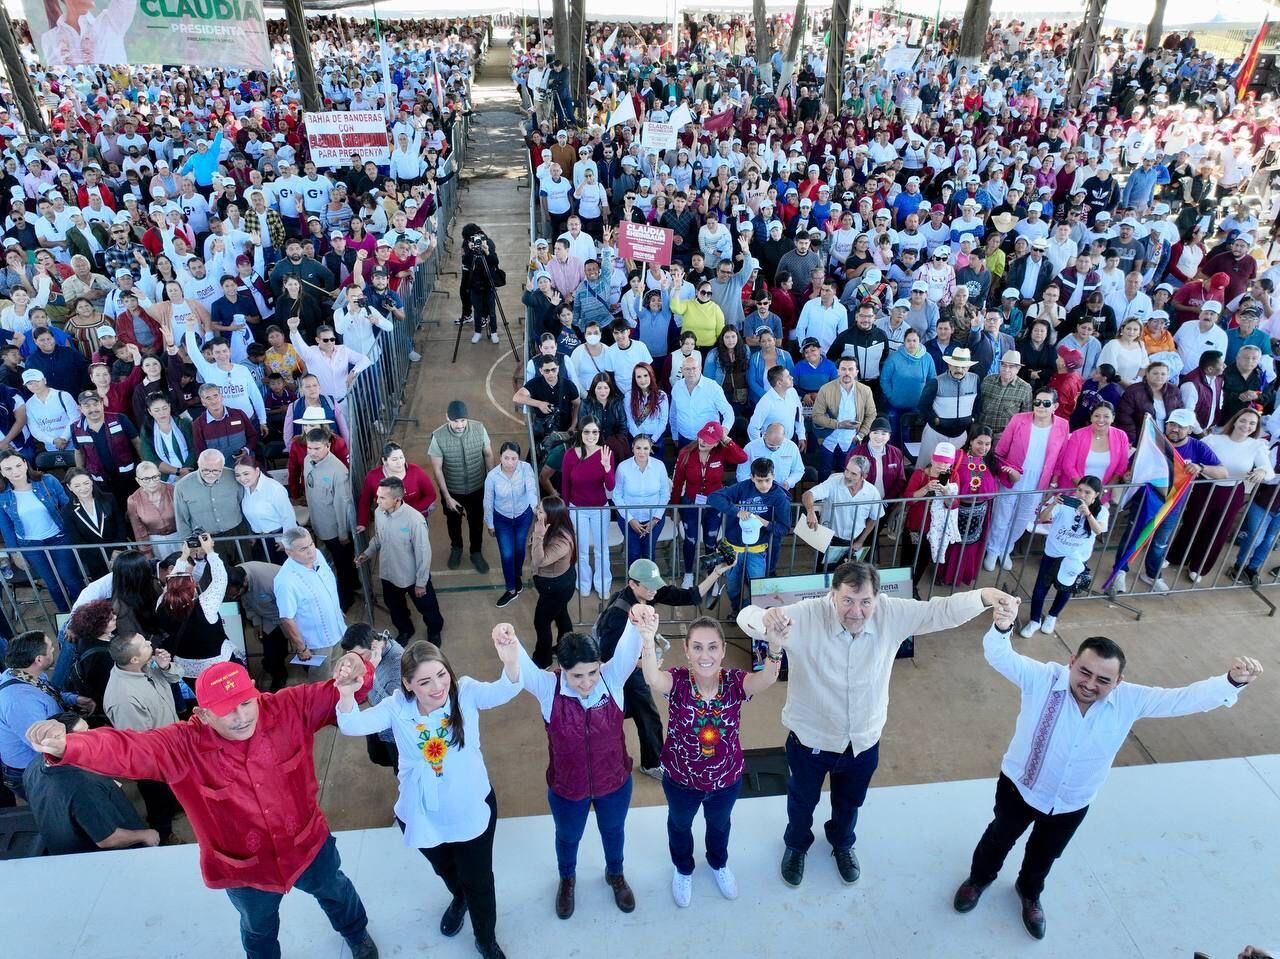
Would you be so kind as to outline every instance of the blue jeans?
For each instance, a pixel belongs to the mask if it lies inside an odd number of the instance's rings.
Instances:
[[[723,518],[719,511],[708,507],[692,507],[679,510],[684,538],[682,546],[685,572],[694,574],[696,579],[695,561],[700,526],[704,554],[714,548],[718,540]]]
[[[758,552],[739,552],[737,561],[733,567],[725,573],[726,588],[732,607],[735,612],[741,609],[742,604],[750,595],[750,579],[767,576],[770,549]]]
[[[1237,538],[1239,548],[1236,563],[1241,569],[1260,570],[1280,534],[1280,511],[1272,512],[1257,504],[1252,504],[1249,508]]]
[[[33,577],[43,580],[57,609],[64,613],[70,612],[71,604],[83,589],[83,579],[72,550],[64,548],[70,542],[64,533],[45,540],[32,540],[18,539],[18,547],[42,547],[39,551],[22,554]]]
[[[562,798],[549,788],[548,800],[555,827],[555,846],[560,878],[574,878],[576,874],[577,853],[591,806],[595,808],[597,825],[600,832],[606,860],[606,876],[623,875],[625,819],[628,811],[634,782],[629,776],[620,787],[608,794],[573,801]]]
[[[528,535],[533,518],[533,509],[526,509],[518,518],[510,518],[494,511],[494,529],[500,555],[506,591],[515,592],[521,585]]]
[[[667,827],[670,855],[675,868],[683,875],[691,875],[695,868],[692,823],[699,808],[703,810],[705,825],[705,847],[707,864],[714,870],[722,869],[727,863],[732,810],[741,790],[741,779],[729,786],[709,793],[675,783],[667,774],[663,776],[663,787],[668,803]]]
[[[814,750],[804,746],[792,732],[786,740],[785,747],[789,770],[787,806],[788,824],[784,833],[784,843],[788,847],[805,853],[815,840],[812,830],[813,813],[818,803],[824,781],[829,773],[831,780],[830,799],[833,817],[825,823],[825,834],[834,849],[852,849],[856,840],[855,830],[859,808],[864,802],[869,785],[878,765],[879,742],[860,754],[853,755],[851,747],[840,753]]]
[[[665,517],[662,517],[647,534],[639,534],[626,522],[621,518],[617,518],[617,523],[626,540],[626,562],[628,567],[637,559],[644,558],[653,559],[658,538],[665,524]]]
[[[362,903],[352,884],[342,871],[335,839],[331,834],[297,882],[295,887],[315,897],[334,929],[352,946],[359,944],[366,936],[367,916]],[[240,914],[241,940],[247,959],[280,959],[281,950],[278,938],[280,902],[284,895],[246,887],[226,889],[232,903]]]
[[[829,449],[824,445],[819,445],[819,481],[825,480],[832,472],[843,471],[844,464],[853,447],[845,448],[838,446],[834,449]]]

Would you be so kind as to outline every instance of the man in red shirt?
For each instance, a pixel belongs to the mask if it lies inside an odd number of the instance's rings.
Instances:
[[[233,661],[208,667],[196,681],[197,708],[190,720],[143,732],[103,728],[69,734],[57,720],[36,723],[26,732],[32,747],[53,764],[65,763],[107,776],[158,781],[169,784],[186,812],[199,844],[201,871],[208,888],[224,889],[240,914],[241,940],[248,959],[279,959],[279,904],[294,885],[316,897],[330,922],[351,947],[353,959],[377,959],[378,949],[368,934],[365,908],[349,879],[342,873],[336,844],[317,802],[318,789],[312,757],[314,733],[334,723],[339,683],[351,686],[364,676],[355,697],[362,702],[372,683],[373,669],[351,652],[336,662],[333,680],[290,687],[273,694],[260,694],[245,668]]]

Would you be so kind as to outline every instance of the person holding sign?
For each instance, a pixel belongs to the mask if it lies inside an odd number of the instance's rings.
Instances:
[[[1032,938],[1044,939],[1047,921],[1039,899],[1052,864],[1063,852],[1086,815],[1134,723],[1139,719],[1182,716],[1234,705],[1242,689],[1262,675],[1263,667],[1255,658],[1236,657],[1225,672],[1182,688],[1164,689],[1123,682],[1126,656],[1115,642],[1099,635],[1085,639],[1066,665],[1042,662],[1015,652],[1010,639],[1020,601],[1009,596],[993,608],[993,624],[982,640],[985,658],[994,669],[1019,688],[1021,703],[1013,738],[1003,758],[996,788],[995,815],[974,851],[969,876],[955,893],[954,908],[963,914],[974,910],[986,888],[995,880],[1010,850],[1029,826],[1032,830],[1015,887],[1020,897],[1023,923]]]
[[[897,650],[906,638],[960,626],[987,608],[998,607],[1011,618],[1016,615],[1017,600],[1000,590],[987,588],[921,601],[881,597],[879,571],[871,564],[849,561],[836,568],[828,594],[780,607],[745,606],[737,616],[737,624],[755,641],[786,647],[789,671],[787,698],[781,721],[790,731],[785,746],[790,774],[781,876],[789,886],[799,886],[803,879],[806,854],[814,839],[811,825],[824,780],[831,775],[831,818],[824,826],[841,879],[848,885],[858,881],[861,870],[854,848],[858,813],[878,763],[880,738],[887,716],[889,681]]]

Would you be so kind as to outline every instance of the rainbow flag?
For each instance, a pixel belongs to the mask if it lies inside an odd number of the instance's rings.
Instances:
[[[1260,26],[1257,34],[1249,47],[1236,79],[1236,94],[1237,100],[1243,100],[1255,71],[1260,50],[1265,41],[1269,28],[1269,14]]]
[[[1133,461],[1132,483],[1145,485],[1133,495],[1141,496],[1142,500],[1135,517],[1134,526],[1139,532],[1128,544],[1128,554],[1118,559],[1102,590],[1108,590],[1121,569],[1127,568],[1148,544],[1159,526],[1184,499],[1191,487],[1193,479],[1185,461],[1148,414],[1144,419]]]

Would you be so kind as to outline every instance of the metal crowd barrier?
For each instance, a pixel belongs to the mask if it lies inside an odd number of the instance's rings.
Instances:
[[[1204,536],[1225,539],[1215,562],[1194,582],[1185,576],[1197,557],[1189,550],[1177,563],[1170,561],[1161,576],[1170,590],[1158,593],[1139,579],[1150,544],[1134,558],[1128,571],[1126,593],[1102,590],[1127,542],[1135,518],[1133,503],[1143,497],[1142,485],[1118,484],[1107,488],[1111,515],[1106,533],[1098,537],[1088,566],[1093,580],[1087,592],[1075,595],[1072,601],[1105,599],[1140,618],[1144,610],[1133,601],[1152,596],[1228,591],[1239,596],[1254,595],[1273,617],[1277,605],[1263,591],[1280,584],[1280,537],[1274,542],[1259,568],[1259,585],[1229,573],[1242,547],[1249,513],[1263,486],[1247,492],[1239,509],[1230,517],[1220,509],[1199,507],[1199,497],[1211,494],[1216,482],[1201,479],[1194,484],[1175,520],[1168,542],[1174,544],[1187,535],[1195,545]],[[971,505],[979,499],[990,502],[980,543],[967,547],[980,553],[971,563],[973,579],[958,580],[959,563],[942,566],[924,558],[931,545],[907,529],[906,507],[922,502],[920,497],[877,500],[840,506],[834,510],[863,510],[878,503],[885,512],[868,538],[864,558],[881,568],[910,569],[915,594],[924,599],[991,585],[1030,600],[1043,555],[1044,535],[1020,530],[1010,569],[987,572],[981,564],[996,500],[1012,496],[1040,495],[1005,490],[985,497],[960,496],[949,498],[955,506]],[[665,522],[651,553],[668,582],[679,583],[685,574],[692,573],[695,587],[706,576],[706,550],[699,534],[691,567],[683,561],[684,518],[689,518],[689,529],[702,530],[702,512],[715,510],[709,505],[652,504],[652,508],[665,507]],[[772,546],[769,577],[809,575],[833,570],[836,564],[825,567],[815,550],[789,531],[806,518],[803,507],[796,501],[792,506],[788,534]],[[614,591],[625,585],[626,557],[625,539],[614,506],[598,507],[569,507],[577,529],[586,526],[584,513],[602,513],[596,555],[608,556]],[[577,625],[589,626],[604,608],[606,597],[578,592],[571,615]],[[709,602],[703,610],[676,610],[673,621],[689,620],[700,614],[714,615],[725,623],[733,621],[728,603]],[[830,504],[816,504],[822,524],[830,526],[834,515]],[[1248,543],[1250,552],[1263,540],[1259,533]],[[797,501],[806,485],[792,491]],[[728,575],[743,575],[741,565]],[[628,508],[645,508],[643,504],[629,504]],[[1050,588],[1046,608],[1055,594]]]

